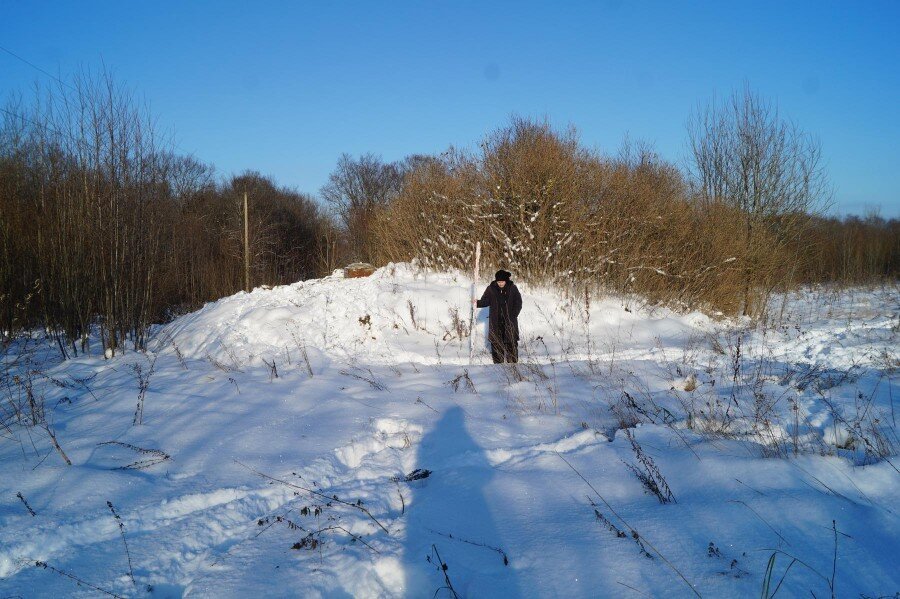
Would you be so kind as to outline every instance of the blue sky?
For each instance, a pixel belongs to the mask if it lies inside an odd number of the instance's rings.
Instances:
[[[0,45],[56,75],[103,64],[147,99],[163,127],[174,132],[178,145],[227,174],[251,168],[274,176],[279,182],[314,194],[326,180],[340,153],[374,152],[391,161],[412,153],[436,153],[452,145],[470,147],[513,114],[550,118],[555,126],[576,125],[585,144],[614,153],[625,135],[653,143],[662,157],[681,162],[685,154],[685,121],[695,105],[747,83],[778,103],[783,114],[820,139],[835,192],[835,212],[860,212],[879,205],[883,216],[900,216],[900,35],[900,1],[819,2],[315,2],[122,2],[0,0]],[[33,82],[49,78],[0,51],[0,96],[29,89]]]

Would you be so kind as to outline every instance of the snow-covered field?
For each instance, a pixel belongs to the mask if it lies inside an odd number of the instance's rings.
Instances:
[[[127,597],[453,597],[737,597],[780,596],[895,597],[900,588],[900,479],[894,407],[898,386],[900,307],[896,288],[831,292],[819,290],[777,299],[766,327],[678,314],[625,298],[567,298],[548,290],[523,288],[521,365],[493,366],[484,346],[485,311],[478,315],[475,364],[468,360],[469,280],[460,275],[419,273],[408,265],[384,267],[369,279],[329,278],[224,298],[157,331],[150,351],[105,358],[88,356],[61,362],[46,340],[19,340],[6,353],[0,397],[0,457],[0,597],[120,596]],[[42,404],[48,428],[29,425]]]

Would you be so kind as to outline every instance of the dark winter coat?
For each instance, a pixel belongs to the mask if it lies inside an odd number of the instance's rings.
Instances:
[[[477,307],[481,308],[490,307],[489,318],[489,336],[500,340],[519,341],[518,316],[522,307],[522,300],[520,292],[512,281],[508,281],[502,290],[495,280],[487,288],[481,298],[477,302]]]

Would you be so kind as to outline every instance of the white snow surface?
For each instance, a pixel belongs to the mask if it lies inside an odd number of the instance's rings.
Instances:
[[[468,363],[469,278],[459,273],[427,273],[400,263],[384,267],[368,278],[331,277],[225,297],[158,329],[148,351],[61,359],[52,344],[35,336],[12,343],[4,356],[0,411],[9,428],[0,428],[0,597],[436,597],[759,597],[774,554],[769,594],[825,597],[895,596],[900,590],[900,480],[895,422],[900,314],[897,289],[811,290],[777,298],[766,326],[650,307],[634,298],[577,296],[524,286],[519,366],[492,365],[485,344],[486,310],[477,311],[475,363]],[[9,405],[27,405],[42,402],[47,423],[73,465],[65,465],[46,431],[9,417]],[[635,472],[668,489],[673,500],[662,504]],[[133,424],[142,380],[147,383],[141,424]]]

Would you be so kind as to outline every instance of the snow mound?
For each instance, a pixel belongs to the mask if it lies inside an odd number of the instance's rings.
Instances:
[[[435,363],[462,363],[468,360],[471,278],[461,273],[431,273],[405,263],[383,266],[370,277],[345,279],[339,270],[327,277],[273,288],[258,288],[209,303],[197,312],[176,319],[156,334],[156,351],[179,351],[184,357],[209,360],[234,370],[252,364],[308,361],[313,371],[328,361],[328,355],[359,358],[374,363],[414,362]],[[626,307],[620,298],[606,298],[585,303],[584,298],[564,298],[559,292],[522,286],[524,304],[520,319],[523,341],[536,357],[578,353],[579,358],[589,341],[627,337],[631,342],[643,345],[680,345],[699,330],[709,330],[710,320],[700,313],[680,315],[658,308],[652,311]],[[484,356],[488,310],[477,310],[473,333],[478,354]],[[479,297],[488,281],[482,280],[475,287]]]

